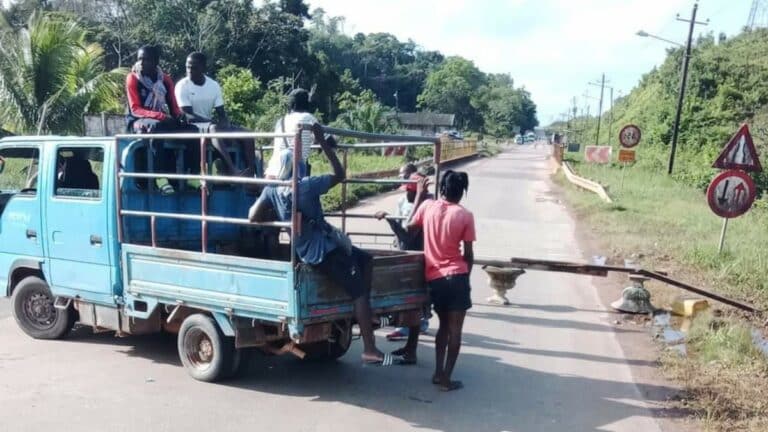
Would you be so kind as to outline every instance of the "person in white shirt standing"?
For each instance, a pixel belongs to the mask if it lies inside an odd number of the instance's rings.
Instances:
[[[301,88],[297,88],[290,93],[288,99],[288,105],[289,113],[279,119],[275,125],[274,133],[295,133],[298,127],[303,124],[311,125],[319,122],[309,111],[309,93],[305,90]],[[274,150],[266,169],[265,174],[265,178],[278,178],[280,169],[281,154],[287,151],[292,152],[294,147],[293,142],[293,138],[274,138]],[[315,139],[310,130],[303,130],[301,134],[302,146],[302,159],[299,165],[303,171],[299,172],[299,179],[310,175],[307,162],[311,149],[311,145],[315,144]]]
[[[175,95],[179,105],[189,123],[195,124],[203,132],[225,132],[244,131],[244,128],[231,124],[225,111],[222,91],[220,86],[217,82],[206,75],[207,59],[202,52],[193,52],[186,58],[186,66],[187,76],[175,84]],[[255,170],[255,146],[253,140],[245,139],[237,139],[245,156],[246,168],[242,171],[238,170],[224,146],[224,140],[218,139],[212,139],[212,143],[226,165],[227,173],[253,177]]]

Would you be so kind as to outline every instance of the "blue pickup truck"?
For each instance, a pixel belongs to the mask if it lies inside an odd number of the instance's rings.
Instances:
[[[15,137],[0,139],[0,288],[5,296],[12,296],[14,318],[22,330],[34,339],[62,339],[78,323],[99,332],[110,331],[119,336],[166,332],[178,333],[179,358],[195,380],[212,381],[233,376],[240,368],[243,356],[255,347],[271,353],[291,353],[308,360],[334,359],[344,355],[352,343],[353,309],[343,290],[294,257],[290,234],[301,228],[298,214],[288,223],[251,224],[247,219],[247,210],[257,197],[258,189],[270,180],[219,176],[212,173],[214,154],[202,135],[187,138],[186,142],[169,137],[147,135],[108,137]],[[423,273],[423,256],[420,252],[370,251],[375,255],[370,303],[376,316],[393,318],[396,324],[416,324],[426,295]],[[158,173],[154,168],[165,151],[176,164],[176,173]],[[175,194],[163,194],[163,183],[172,183]],[[198,159],[189,166],[191,148]],[[240,166],[243,160],[233,149],[233,156]]]

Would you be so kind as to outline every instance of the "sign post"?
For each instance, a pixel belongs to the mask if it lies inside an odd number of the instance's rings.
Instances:
[[[718,248],[718,253],[722,253],[729,219],[743,215],[750,209],[756,198],[756,188],[752,179],[746,172],[761,172],[762,168],[750,133],[747,124],[743,124],[736,133],[725,146],[712,167],[726,170],[716,176],[709,185],[707,192],[707,198],[710,207],[715,214],[723,218],[723,223]]]
[[[636,125],[630,124],[623,127],[620,131],[619,136],[619,140],[622,147],[619,151],[618,158],[619,161],[622,165],[621,172],[620,191],[623,190],[623,185],[626,165],[635,162],[636,158],[635,150],[630,150],[639,144],[641,137],[641,131]]]

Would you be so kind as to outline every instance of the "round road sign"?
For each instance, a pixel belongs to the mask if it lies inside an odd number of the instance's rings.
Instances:
[[[716,215],[726,218],[734,218],[742,215],[750,209],[756,198],[756,187],[751,177],[742,171],[730,170],[719,174],[713,179],[708,188],[707,195],[709,206]]]
[[[641,138],[641,132],[638,126],[631,124],[625,126],[620,130],[619,139],[622,146],[626,148],[632,148],[638,145]]]

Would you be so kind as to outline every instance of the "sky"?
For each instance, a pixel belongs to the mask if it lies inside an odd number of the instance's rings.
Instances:
[[[577,96],[580,109],[589,104],[591,114],[597,113],[600,88],[587,83],[599,81],[604,72],[609,86],[614,87],[614,97],[627,94],[637,83],[642,75],[663,62],[669,43],[635,34],[639,30],[684,44],[689,24],[675,20],[677,15],[689,19],[694,0],[425,0],[305,0],[311,9],[322,7],[328,15],[346,17],[344,29],[347,34],[388,32],[403,40],[411,39],[425,49],[438,50],[447,55],[458,55],[471,60],[485,73],[510,73],[517,86],[527,88],[537,106],[540,124],[546,125],[560,118],[572,103],[572,98]],[[709,21],[708,26],[696,26],[694,35],[705,32],[724,33],[729,36],[737,34],[747,22],[752,0],[700,0],[696,21]],[[607,88],[603,109],[607,111],[609,105]]]

